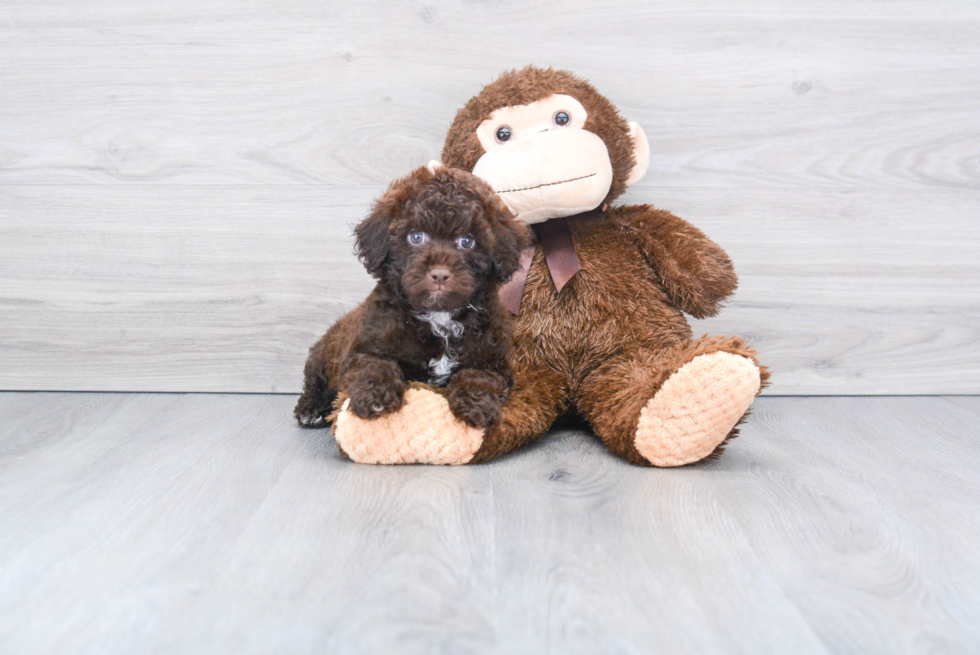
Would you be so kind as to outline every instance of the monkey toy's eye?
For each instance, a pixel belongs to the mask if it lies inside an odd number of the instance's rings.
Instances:
[[[511,139],[512,133],[511,127],[506,126],[501,126],[496,130],[495,136],[497,141],[502,143],[507,141]]]
[[[556,125],[561,126],[565,126],[570,122],[570,118],[569,114],[565,111],[559,111],[555,114],[553,119]]]
[[[428,239],[428,235],[421,231],[412,231],[408,236],[408,242],[412,245],[418,246],[424,244]]]
[[[472,249],[475,244],[475,239],[471,236],[467,235],[467,236],[460,237],[457,241],[458,246],[463,249]]]

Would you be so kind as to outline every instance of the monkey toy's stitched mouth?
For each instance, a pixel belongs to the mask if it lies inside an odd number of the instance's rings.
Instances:
[[[595,173],[590,174],[568,179],[566,180],[540,184],[533,186],[515,189],[496,191],[498,195],[509,193],[527,191],[550,186],[554,186],[572,182],[597,176]]]

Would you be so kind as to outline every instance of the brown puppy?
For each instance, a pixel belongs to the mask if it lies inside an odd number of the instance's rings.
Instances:
[[[338,393],[344,391],[350,400],[350,411],[369,420],[401,408],[407,382],[416,381],[447,387],[447,398],[453,414],[471,426],[486,427],[499,421],[503,402],[512,383],[509,353],[511,342],[511,321],[498,300],[497,289],[518,268],[521,249],[530,244],[530,233],[481,179],[461,170],[422,167],[393,183],[356,230],[356,247],[360,260],[379,284],[361,305],[343,317],[312,347],[305,368],[304,391],[293,413],[303,427],[326,426]]]

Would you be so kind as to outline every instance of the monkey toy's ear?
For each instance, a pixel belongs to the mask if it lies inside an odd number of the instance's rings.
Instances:
[[[355,252],[370,275],[377,277],[388,260],[391,244],[390,229],[395,219],[399,204],[395,196],[394,189],[390,188],[382,197],[375,202],[369,214],[355,229]]]
[[[495,240],[495,244],[493,256],[493,270],[495,278],[501,282],[506,282],[520,266],[521,254],[523,250],[533,245],[534,241],[533,235],[529,227],[515,218],[513,214],[500,199],[495,197],[491,207],[489,220]]]
[[[630,187],[644,177],[648,169],[650,154],[649,142],[642,128],[636,122],[629,122],[630,135],[633,147],[634,164],[626,180],[626,186]]]

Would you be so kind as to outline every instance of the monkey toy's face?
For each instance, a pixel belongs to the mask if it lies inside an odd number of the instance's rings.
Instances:
[[[461,111],[451,129],[443,155],[447,164],[467,169],[490,184],[520,221],[532,224],[589,211],[609,201],[644,175],[648,164],[649,150],[646,138],[637,124],[625,122],[610,103],[585,82],[563,71],[529,68],[507,74],[486,88]]]
[[[515,214],[526,223],[535,223],[559,216],[566,216],[590,210],[598,206],[609,191],[613,175],[612,167],[607,148],[599,136],[583,128],[588,118],[588,112],[574,96],[555,94],[541,100],[525,105],[504,107],[497,110],[476,129],[477,136],[485,152],[474,168],[473,173],[487,181]]]

